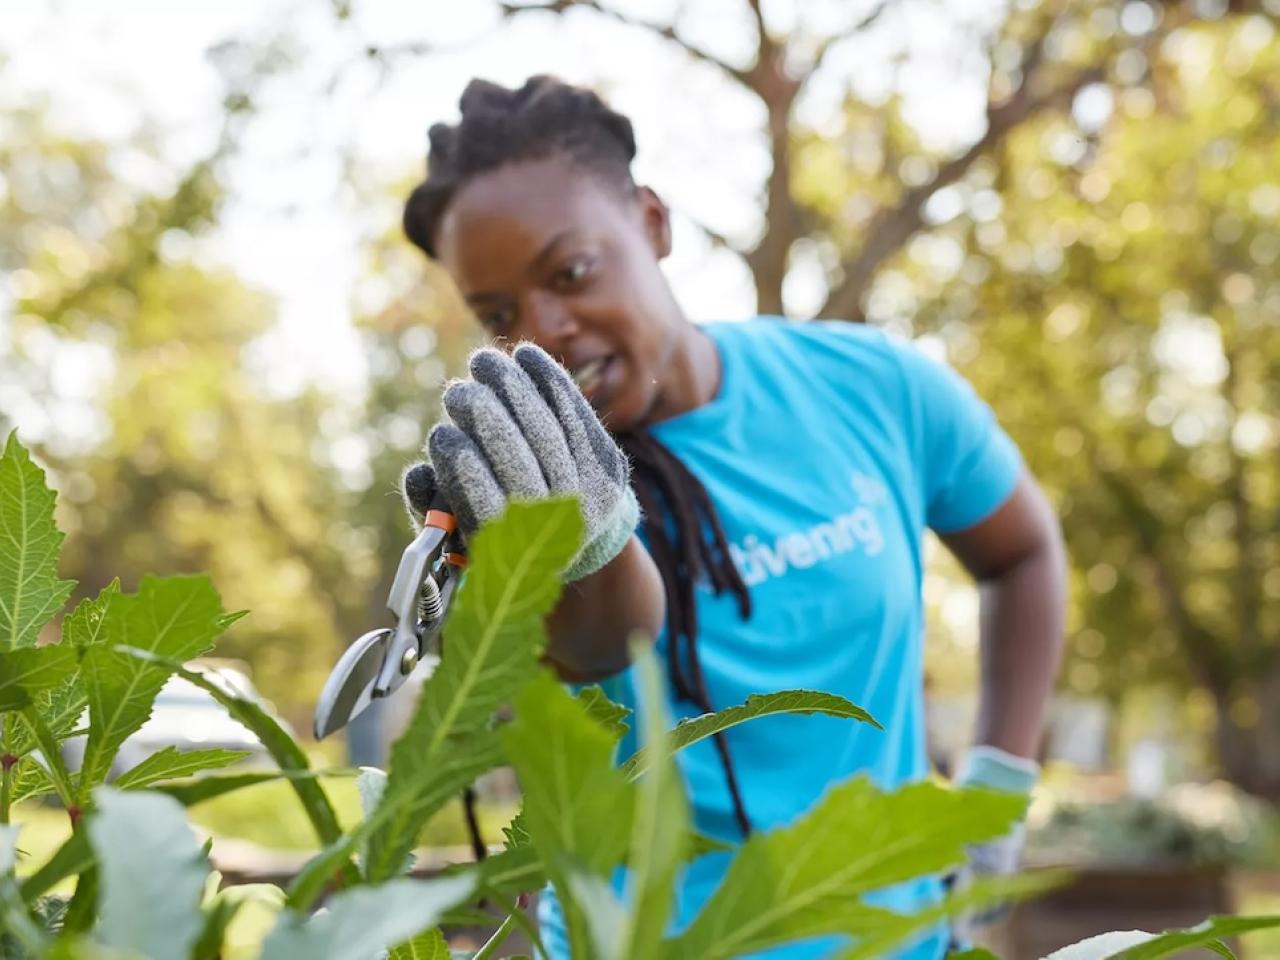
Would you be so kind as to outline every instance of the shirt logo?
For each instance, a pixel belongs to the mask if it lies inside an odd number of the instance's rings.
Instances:
[[[870,557],[878,556],[885,548],[885,537],[873,508],[888,502],[888,492],[883,483],[876,478],[855,472],[850,482],[859,503],[853,508],[803,530],[785,533],[767,542],[755,534],[746,535],[740,543],[729,544],[730,556],[749,587],[770,579],[786,576],[791,569],[806,569],[833,557],[860,550]]]

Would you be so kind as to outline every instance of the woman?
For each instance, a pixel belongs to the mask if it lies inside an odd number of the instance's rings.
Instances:
[[[982,691],[976,745],[961,768],[965,781],[1029,792],[1044,706],[1056,672],[1063,616],[1063,555],[1053,515],[1010,441],[966,383],[910,346],[863,325],[838,322],[789,323],[774,317],[696,326],[683,314],[659,266],[672,245],[668,211],[654,192],[631,179],[632,125],[590,92],[538,76],[516,91],[475,80],[461,98],[461,122],[430,129],[429,175],[407,201],[403,222],[410,239],[444,266],[489,334],[513,353],[485,349],[473,356],[470,379],[453,385],[444,398],[449,421],[434,427],[428,446],[432,470],[421,466],[406,474],[406,497],[418,517],[438,486],[468,530],[500,510],[506,499],[567,491],[581,495],[589,541],[549,622],[549,657],[568,681],[601,680],[612,697],[633,706],[625,642],[635,628],[656,637],[667,664],[671,710],[681,717],[742,702],[749,694],[797,687],[837,692],[871,711],[885,731],[828,717],[777,717],[754,721],[679,754],[699,830],[729,841],[788,822],[809,808],[829,785],[864,771],[888,789],[926,776],[922,681],[922,535],[932,527],[982,585]],[[723,874],[725,856],[697,860],[680,881],[677,924],[688,922]],[[931,879],[885,891],[877,903],[914,910],[939,895]],[[1010,838],[973,852],[980,869],[1012,869],[1017,843]],[[539,911],[550,947],[564,957],[556,902],[548,895]],[[770,952],[770,957],[818,957],[831,951],[831,940]],[[906,957],[940,957],[943,936],[915,945]]]

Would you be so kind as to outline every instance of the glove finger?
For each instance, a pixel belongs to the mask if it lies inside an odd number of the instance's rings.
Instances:
[[[514,352],[514,360],[528,374],[546,403],[555,414],[564,432],[577,463],[579,479],[584,491],[597,490],[602,483],[615,488],[626,485],[628,478],[628,467],[624,456],[565,369],[543,350],[532,343],[521,343]]]
[[[564,430],[529,376],[507,353],[491,348],[482,348],[473,354],[470,363],[470,371],[475,380],[486,385],[496,395],[517,425],[537,461],[548,489],[553,493],[573,492],[580,489],[578,470],[565,438]]]
[[[400,484],[400,489],[405,506],[413,522],[420,527],[436,493],[437,483],[435,472],[429,463],[419,461],[408,466],[402,474]]]
[[[478,445],[502,489],[510,499],[532,500],[547,496],[547,487],[537,460],[516,422],[494,392],[485,384],[472,381],[463,381],[451,385],[444,394],[443,404],[452,421]]]
[[[449,503],[463,533],[471,534],[483,523],[499,515],[505,506],[506,499],[499,484],[482,452],[466,433],[451,424],[439,424],[432,430],[428,442],[428,448],[440,489]]]

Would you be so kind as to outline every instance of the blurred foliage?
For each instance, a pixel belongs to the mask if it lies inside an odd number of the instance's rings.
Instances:
[[[985,164],[944,200],[955,208],[947,222],[913,242],[871,295],[873,318],[934,333],[997,409],[1058,503],[1074,564],[1074,614],[1068,680],[1079,690],[1118,697],[1137,681],[1207,689],[1218,708],[1218,756],[1232,779],[1264,793],[1280,789],[1280,499],[1275,453],[1280,438],[1276,386],[1280,381],[1280,124],[1280,44],[1273,23],[1254,17],[1176,30],[1094,98],[1104,115],[1090,123],[1055,117],[1019,130],[1007,140],[999,163]]]
[[[1222,782],[1211,784],[1183,784],[1157,798],[1127,796],[1104,801],[1087,802],[1068,798],[1057,802],[1028,835],[1028,849],[1037,860],[1116,865],[1243,866],[1270,867],[1275,861],[1280,828],[1272,809]]]
[[[1117,700],[1137,684],[1163,684],[1212,698],[1225,774],[1258,791],[1280,791],[1280,498],[1276,468],[1280,295],[1280,56],[1275,3],[1067,1],[1018,5],[983,44],[991,65],[987,134],[959,154],[925,143],[895,93],[874,101],[847,99],[839,116],[803,123],[790,113],[805,78],[769,65],[823,62],[787,46],[838,47],[846,33],[823,38],[763,34],[756,69],[729,67],[730,79],[761,97],[790,204],[768,183],[777,222],[745,256],[769,302],[787,265],[824,277],[830,303],[858,302],[867,320],[908,334],[932,334],[996,408],[1059,506],[1074,565],[1068,685]],[[0,337],[0,416],[60,425],[28,439],[53,471],[70,537],[64,571],[90,593],[112,572],[210,570],[230,606],[255,611],[230,632],[225,650],[252,663],[257,683],[302,729],[315,691],[339,648],[375,621],[408,530],[395,485],[438,415],[440,389],[479,336],[448,281],[400,237],[399,204],[412,183],[353,183],[368,236],[353,309],[372,377],[365,396],[281,395],[252,361],[251,346],[275,322],[272,301],[200,255],[224,203],[224,166],[253,107],[262,61],[284,56],[268,41],[213,50],[227,80],[226,127],[210,155],[174,173],[145,134],[119,145],[79,141],[43,128],[41,103],[0,116]],[[678,31],[653,21],[638,26],[683,44]]]

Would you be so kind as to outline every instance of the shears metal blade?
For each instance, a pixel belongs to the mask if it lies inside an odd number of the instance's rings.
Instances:
[[[376,700],[390,695],[400,688],[419,666],[433,670],[440,657],[440,633],[465,562],[454,518],[445,508],[428,510],[421,531],[403,554],[386,603],[394,625],[368,631],[347,648],[329,675],[318,699],[314,716],[314,734],[320,740],[344,726]]]

